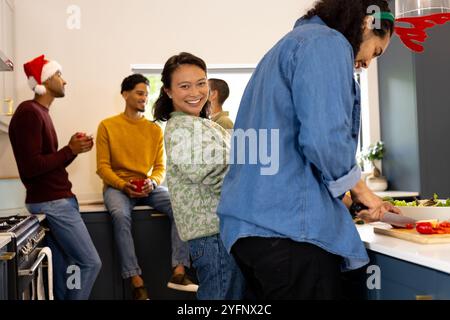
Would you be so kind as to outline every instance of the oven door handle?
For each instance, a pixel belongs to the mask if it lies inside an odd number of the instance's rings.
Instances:
[[[46,255],[44,254],[39,254],[38,257],[30,269],[20,270],[18,271],[19,276],[33,276],[36,271],[43,261],[45,259]]]

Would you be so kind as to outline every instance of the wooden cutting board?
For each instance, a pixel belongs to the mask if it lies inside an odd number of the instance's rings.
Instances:
[[[374,227],[374,233],[381,234],[401,239],[423,244],[435,244],[450,243],[450,234],[440,234],[426,235],[418,233],[416,230],[398,229],[386,229],[382,228]]]

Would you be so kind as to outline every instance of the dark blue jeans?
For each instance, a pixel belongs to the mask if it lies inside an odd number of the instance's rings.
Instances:
[[[200,300],[239,300],[243,298],[245,288],[245,284],[243,276],[233,258],[226,250],[220,238],[219,234],[215,235],[188,241],[190,248],[190,252],[193,264],[197,272],[197,277],[199,282],[199,286],[196,297]]]
[[[108,187],[104,192],[104,202],[112,218],[115,239],[117,246],[120,259],[122,277],[126,279],[137,275],[141,275],[142,272],[138,262],[131,230],[132,223],[131,212],[136,205],[148,205],[162,213],[167,214],[171,222],[172,268],[181,264],[190,268],[189,251],[188,244],[180,239],[176,226],[173,220],[173,215],[168,191],[166,187],[159,186],[145,198],[133,199],[129,197],[123,192],[114,188]]]
[[[81,217],[77,200],[74,196],[73,198],[61,199],[48,202],[33,204],[27,204],[27,208],[30,213],[34,214],[45,213],[51,233],[47,240],[49,246],[52,251],[54,287],[54,294],[57,300],[87,300],[101,267],[101,260],[93,243],[86,227]],[[69,267],[73,266],[78,267],[80,271],[80,287],[73,289],[69,288],[67,278],[71,275]]]

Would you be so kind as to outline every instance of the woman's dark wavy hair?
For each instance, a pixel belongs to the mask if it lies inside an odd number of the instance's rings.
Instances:
[[[153,107],[154,121],[167,121],[170,119],[170,115],[174,110],[173,102],[166,93],[164,89],[170,89],[171,87],[173,73],[182,65],[193,65],[197,66],[207,73],[207,68],[206,64],[202,59],[189,53],[183,52],[179,54],[171,57],[166,63],[162,72],[162,81],[163,85],[161,89],[160,94]],[[210,113],[210,103],[208,100],[200,113],[200,117],[209,119]]]
[[[318,0],[315,5],[304,17],[309,19],[316,15],[320,17],[327,25],[327,26],[336,30],[343,34],[352,46],[355,57],[359,51],[363,38],[363,24],[366,16],[372,14],[368,8],[371,6],[378,6],[382,12],[390,12],[388,1],[384,0]],[[394,22],[383,18],[380,22],[381,29],[374,28],[373,31],[379,38],[384,38],[388,32],[391,37],[394,31]]]

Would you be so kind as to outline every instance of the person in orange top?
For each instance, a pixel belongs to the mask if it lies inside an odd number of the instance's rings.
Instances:
[[[167,188],[160,185],[164,179],[165,171],[162,129],[156,124],[146,119],[143,115],[148,101],[149,81],[143,75],[135,74],[123,79],[121,92],[126,104],[124,113],[102,121],[98,127],[97,140],[97,173],[102,179],[104,183],[104,189],[103,193],[105,205],[112,217],[113,227],[121,264],[121,271],[123,279],[130,279],[135,300],[148,300],[148,293],[141,276],[142,272],[138,264],[131,231],[131,212],[136,205],[148,205],[160,212],[167,214],[171,220],[172,260],[173,274],[168,284],[169,288],[185,291],[196,291],[198,286],[190,281],[186,275],[185,267],[190,267],[189,251],[187,243],[183,242],[180,238],[174,222],[171,204]]]

